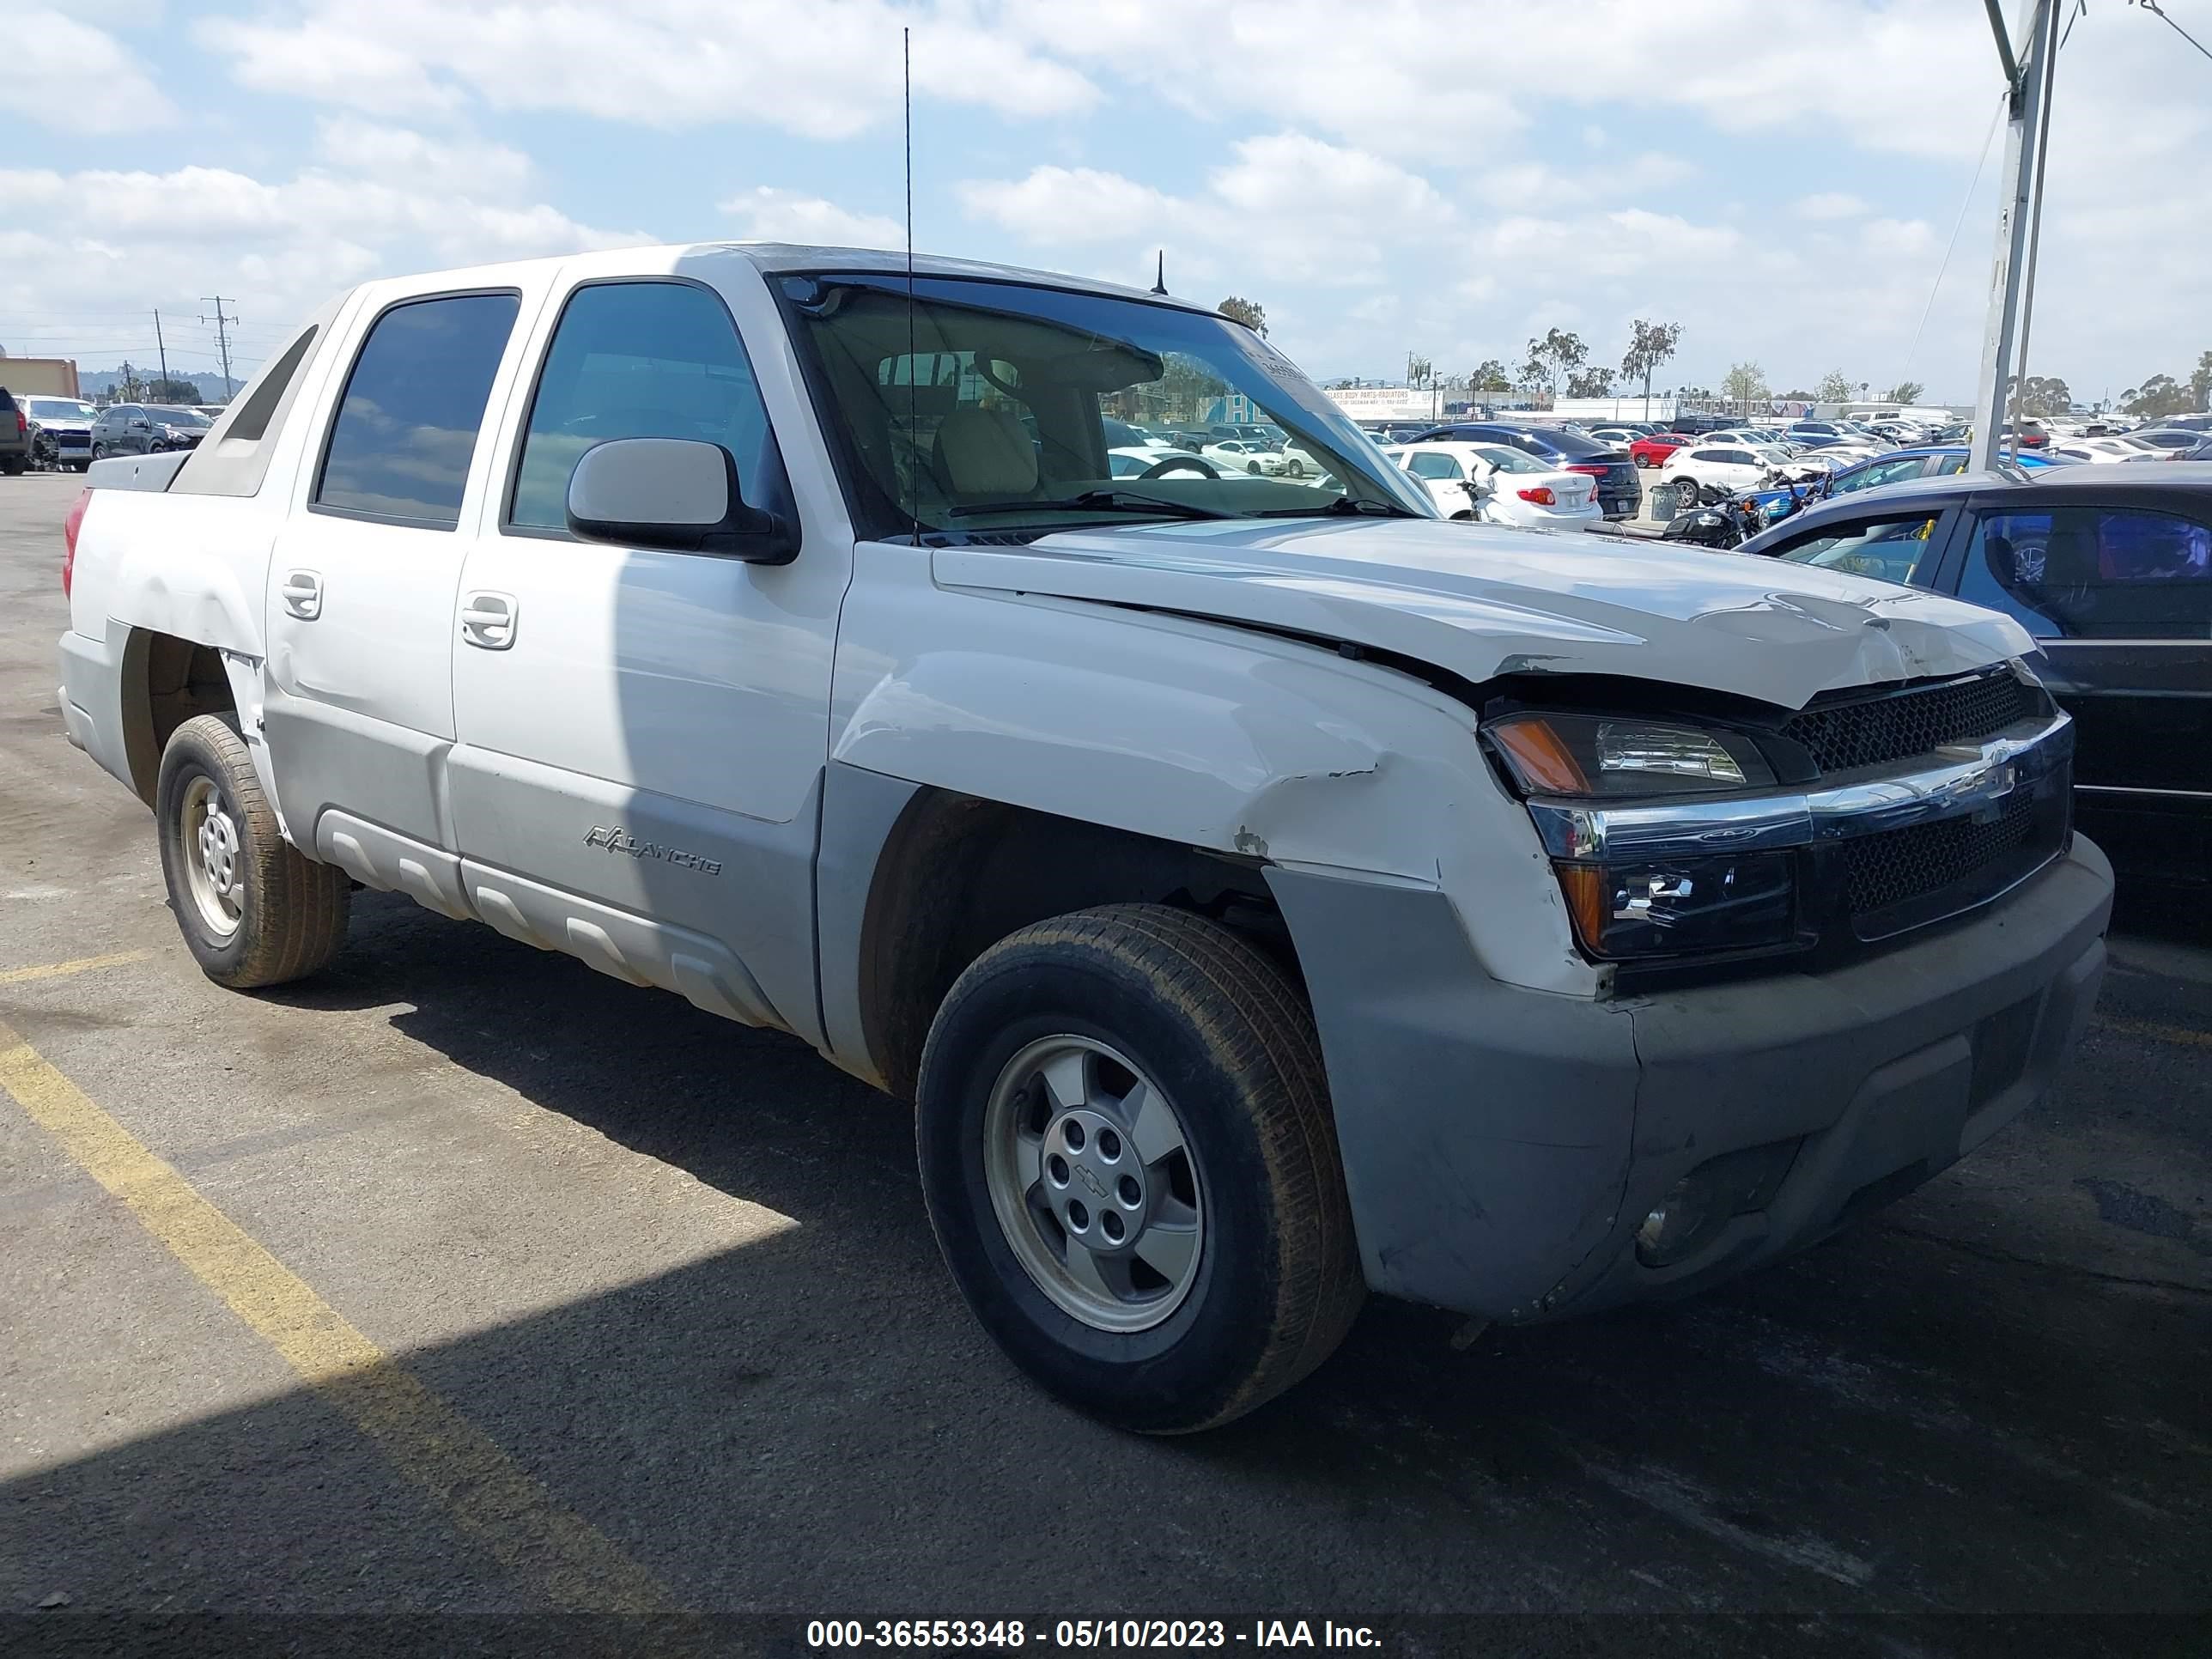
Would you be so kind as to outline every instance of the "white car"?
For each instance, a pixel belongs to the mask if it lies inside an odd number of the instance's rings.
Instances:
[[[1761,452],[1746,445],[1702,442],[1676,449],[1664,465],[1660,483],[1678,483],[1687,478],[1704,487],[1734,492],[1755,490],[1766,486],[1783,459],[1777,452]]]
[[[1167,445],[1111,447],[1109,451],[1110,476],[1118,480],[1177,476],[1218,478],[1222,470],[1194,453]]]
[[[1526,527],[1577,529],[1603,521],[1603,513],[1595,496],[1596,480],[1592,475],[1552,469],[1531,456],[1505,446],[1440,441],[1402,446],[1395,453],[1400,465],[1421,480],[1446,517]]]
[[[2107,437],[2078,437],[2066,442],[2051,446],[2045,453],[2079,463],[2107,464],[2130,462],[2145,459],[2153,453],[2149,446],[2132,445],[2122,439]]]
[[[1227,439],[1205,445],[1199,453],[1221,471],[1257,476],[1273,477],[1286,472],[1292,462],[1283,451],[1253,440]],[[1309,470],[1301,464],[1301,471]]]
[[[2069,820],[2074,737],[2020,622],[1969,603],[1804,564],[1583,536],[1569,545],[1440,520],[1414,479],[1314,416],[1323,394],[1227,319],[1169,298],[954,259],[766,243],[608,250],[371,282],[333,300],[282,347],[198,448],[97,460],[64,532],[58,714],[69,738],[146,806],[182,949],[215,985],[247,991],[342,967],[356,887],[406,896],[441,917],[397,951],[379,907],[374,975],[451,979],[440,927],[480,925],[736,1023],[779,1031],[904,1103],[929,1234],[859,1191],[805,1214],[866,1304],[912,1293],[908,1246],[932,1235],[981,1325],[1042,1389],[1128,1430],[1183,1433],[1226,1422],[1296,1384],[1338,1346],[1370,1291],[1514,1327],[1680,1292],[1777,1260],[1942,1170],[2047,1091],[2100,990],[2112,869]],[[1118,489],[1104,478],[1101,397],[1166,402],[1204,379],[1232,381],[1316,452],[1346,450],[1334,489],[1246,477]],[[826,1161],[873,1188],[879,1136],[827,1102],[799,1107]],[[899,384],[918,337],[1011,370]],[[178,1032],[210,1091],[230,1021],[200,998]],[[988,1367],[926,1410],[1002,1410]],[[316,1042],[323,1017],[280,999],[256,1013]],[[1620,1328],[1590,1339],[1628,1376],[1646,1356]]]

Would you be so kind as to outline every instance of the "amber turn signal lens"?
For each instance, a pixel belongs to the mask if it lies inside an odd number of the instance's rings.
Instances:
[[[1525,784],[1536,792],[1574,795],[1588,794],[1590,788],[1589,780],[1570,750],[1545,720],[1524,717],[1490,726],[1491,738],[1507,753]]]
[[[1608,883],[1606,871],[1599,866],[1559,864],[1554,865],[1578,939],[1584,948],[1595,954],[1602,949],[1605,933],[1605,901]]]

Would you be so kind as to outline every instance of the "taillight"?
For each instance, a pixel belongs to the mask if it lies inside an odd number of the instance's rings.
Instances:
[[[1570,463],[1564,465],[1563,470],[1599,477],[1604,477],[1609,470],[1607,466],[1602,464],[1586,463],[1579,464]]]
[[[19,436],[26,435],[27,429],[27,417],[25,412],[19,408],[16,411],[17,433]]]
[[[1553,490],[1549,487],[1539,486],[1522,489],[1517,492],[1521,499],[1538,505],[1551,506],[1555,504],[1556,498]]]
[[[65,597],[70,596],[73,581],[73,573],[79,532],[93,492],[88,488],[82,490],[65,517],[64,528],[65,550],[62,569],[62,584]]]

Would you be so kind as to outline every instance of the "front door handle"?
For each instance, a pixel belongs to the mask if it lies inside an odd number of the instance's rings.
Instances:
[[[514,642],[518,606],[512,595],[484,591],[468,593],[463,597],[460,621],[463,637],[470,644],[489,650],[505,650]]]
[[[288,613],[298,619],[312,621],[319,617],[322,606],[324,590],[319,574],[311,570],[295,569],[286,573],[279,590]]]

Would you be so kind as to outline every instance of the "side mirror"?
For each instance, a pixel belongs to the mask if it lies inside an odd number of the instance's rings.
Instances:
[[[662,438],[633,438],[606,441],[586,451],[572,472],[565,498],[568,528],[581,539],[623,545],[702,553],[768,564],[787,563],[799,552],[798,526],[781,515],[747,506],[741,498],[735,458],[722,446],[697,441]]]
[[[144,419],[136,419],[130,423],[132,430],[144,431],[152,429],[150,421]]]

